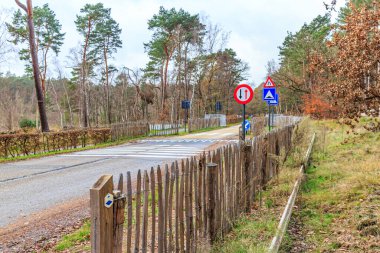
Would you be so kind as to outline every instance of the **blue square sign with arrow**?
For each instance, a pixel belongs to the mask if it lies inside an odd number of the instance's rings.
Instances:
[[[244,123],[245,131],[248,131],[250,129],[251,125],[249,121],[247,120],[246,119]]]
[[[276,98],[276,88],[264,88],[263,91],[263,100],[266,101],[275,100]]]

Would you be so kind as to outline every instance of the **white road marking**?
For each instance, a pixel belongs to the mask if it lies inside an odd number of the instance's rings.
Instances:
[[[239,142],[236,140],[218,139],[181,139],[163,140],[152,139],[148,139],[146,140],[142,140],[138,142],[141,143],[163,143],[161,142],[168,143],[166,142],[173,143],[180,143],[184,142],[189,143],[196,143],[215,142],[223,142],[221,141],[230,142]],[[232,134],[226,133],[224,134],[220,134],[223,136],[227,136]]]
[[[154,158],[175,159],[184,158],[194,156],[203,153],[203,147],[191,146],[184,144],[178,144],[178,142],[172,142],[172,140],[162,140],[164,141],[175,144],[173,145],[168,144],[164,145],[158,144],[163,141],[157,142],[149,142],[144,145],[127,145],[120,147],[109,148],[100,150],[95,150],[85,151],[68,154],[60,155],[63,157],[96,157],[133,158]]]
[[[63,157],[91,157],[130,158],[151,158],[174,159],[180,159],[197,155],[203,152],[203,148],[205,143],[228,142],[236,142],[236,140],[210,139],[162,139],[164,140],[156,139],[146,139],[139,142],[145,145],[128,145],[117,147],[113,147],[104,149],[84,151],[68,154],[60,155]],[[199,146],[190,144],[198,144],[202,143],[203,145]],[[222,134],[222,136],[226,136],[226,134]]]
[[[149,153],[145,154],[80,154],[64,155],[61,156],[65,157],[132,157],[151,158],[174,158],[172,159],[179,158],[190,157],[197,154],[187,155],[172,155],[172,156],[164,154],[160,155],[153,155]]]

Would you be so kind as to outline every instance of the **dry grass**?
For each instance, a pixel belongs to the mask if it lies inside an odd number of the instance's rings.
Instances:
[[[332,121],[312,122],[311,127],[317,131],[318,140],[312,157],[313,161],[312,165],[307,172],[307,180],[302,187],[302,198],[298,200],[298,204],[302,206],[301,210],[295,214],[290,232],[290,239],[287,245],[288,252],[380,252],[380,246],[380,137],[380,133],[370,133],[360,128],[356,134],[346,134],[347,128]]]

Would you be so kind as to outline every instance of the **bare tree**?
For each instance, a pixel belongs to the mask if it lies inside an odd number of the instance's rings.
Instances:
[[[65,100],[67,104],[69,114],[70,126],[72,127],[74,123],[73,116],[73,112],[71,103],[67,88],[67,81],[63,76],[61,67],[58,61],[57,60],[55,61],[56,71],[58,75],[58,80],[60,81],[64,91]]]

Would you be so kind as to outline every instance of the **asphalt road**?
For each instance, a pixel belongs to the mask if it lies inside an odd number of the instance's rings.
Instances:
[[[0,164],[0,228],[5,227],[21,218],[50,208],[54,206],[86,195],[91,187],[102,174],[113,174],[115,179],[118,174],[130,171],[135,174],[139,169],[149,169],[158,165],[199,154],[209,146],[218,142],[226,142],[237,139],[238,126],[213,131],[177,137],[148,139],[137,142],[107,148],[91,150],[24,161]]]

